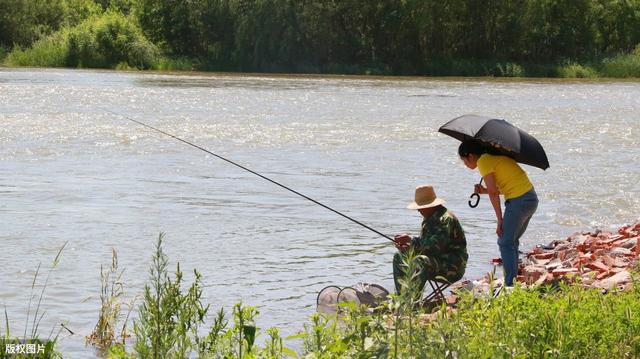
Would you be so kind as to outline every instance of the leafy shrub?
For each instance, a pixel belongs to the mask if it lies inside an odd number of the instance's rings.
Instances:
[[[496,65],[495,76],[506,77],[526,77],[525,69],[520,65],[512,62],[506,63],[499,63]]]
[[[52,34],[65,27],[74,26],[92,16],[98,15],[101,11],[100,7],[92,0],[50,0],[46,1],[38,0],[0,0],[0,45],[4,45],[10,48],[15,46],[22,47],[29,47],[36,41]]]
[[[155,70],[168,71],[190,71],[194,70],[199,67],[199,63],[195,60],[190,59],[182,57],[174,58],[169,58],[164,56],[157,59],[154,63],[152,68]]]
[[[182,289],[183,276],[178,263],[174,280],[168,276],[168,259],[162,249],[163,233],[158,239],[150,273],[151,284],[145,285],[144,299],[139,309],[139,318],[134,321],[134,330],[136,341],[134,348],[139,356],[145,358],[187,357],[192,350],[199,325],[203,323],[208,307],[203,306],[201,300],[202,292],[200,274],[194,270],[195,280],[185,294]]]
[[[430,320],[411,326],[412,315],[398,310],[405,304],[406,299],[394,297],[388,305],[387,315],[379,314],[372,315],[350,314],[339,319],[312,315],[312,325],[306,327],[305,339],[305,350],[310,358],[374,357],[463,358],[489,358],[504,357],[535,358],[550,357],[573,358],[620,358],[640,356],[640,289],[636,282],[633,290],[619,293],[611,292],[604,294],[598,290],[565,285],[555,288],[526,289],[518,288],[507,294],[492,298],[474,298],[469,292],[464,296],[456,311],[449,311],[443,306]]]
[[[99,16],[102,11],[101,6],[92,0],[62,0],[61,5],[63,13],[63,20],[62,25],[68,27],[73,27],[92,17]]]
[[[586,65],[583,65],[572,63],[566,65],[558,67],[557,74],[558,77],[567,78],[594,78],[598,76],[598,72],[594,69]]]
[[[125,64],[130,68],[146,69],[151,68],[159,53],[158,49],[145,38],[137,25],[128,18],[117,12],[108,11],[102,15],[91,18],[72,28],[66,28],[38,41],[29,49],[14,49],[7,57],[5,63],[14,66],[38,66],[57,67],[62,66],[100,68],[114,68],[120,64]]]
[[[64,29],[50,36],[44,38],[35,42],[33,46],[29,49],[15,48],[6,57],[4,63],[11,66],[31,66],[54,67],[61,67],[65,66],[68,52],[68,44],[67,40],[68,34],[68,30]]]
[[[185,292],[182,287],[183,277],[179,263],[172,279],[168,270],[168,258],[162,248],[164,234],[160,234],[157,242],[149,277],[150,283],[145,286],[143,301],[139,308],[138,318],[134,320],[135,343],[132,345],[136,355],[127,352],[126,346],[122,343],[111,345],[108,351],[108,357],[125,359],[137,357],[142,358],[189,358],[196,354],[200,358],[282,358],[286,356],[295,356],[294,352],[284,346],[277,328],[270,328],[266,331],[268,337],[263,348],[256,345],[256,339],[260,331],[256,326],[255,319],[258,314],[256,308],[238,303],[233,308],[232,314],[233,324],[229,324],[223,309],[218,312],[208,333],[202,335],[199,330],[204,325],[209,306],[201,303],[202,287],[200,273],[194,270],[194,281]],[[103,293],[106,287],[105,298],[112,298],[110,277],[103,276]],[[108,318],[113,318],[112,305],[106,305],[109,312]],[[106,338],[111,344],[113,339],[107,329]],[[111,275],[117,275],[117,269],[112,269]],[[95,341],[91,343],[98,346],[100,341]],[[117,293],[121,288],[116,288]]]
[[[606,77],[611,77],[624,78],[631,77],[640,78],[640,43],[631,54],[621,55],[615,57],[603,60],[601,71],[602,75]]]
[[[69,32],[68,41],[68,51],[66,61],[66,66],[79,67],[90,67],[105,68],[114,67],[120,63],[125,62],[131,67],[138,68],[150,68],[158,55],[158,49],[146,39],[138,27],[131,20],[116,12],[107,11],[103,16],[83,23]]]

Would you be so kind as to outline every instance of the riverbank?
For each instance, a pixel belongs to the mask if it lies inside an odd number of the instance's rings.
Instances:
[[[640,79],[640,50],[636,50],[634,53],[607,58],[600,61],[585,63],[570,62],[557,64],[533,63],[523,63],[483,60],[458,60],[434,61],[427,64],[420,71],[402,72],[383,67],[342,64],[330,64],[322,66],[309,66],[284,68],[277,71],[260,73],[267,75],[295,75],[342,76],[427,77],[485,77],[525,79],[529,78],[586,79]],[[8,67],[110,69],[130,71],[151,71],[165,73],[210,73],[229,72],[237,74],[257,74],[253,71],[243,72],[241,68],[216,67],[208,65],[197,59],[181,58],[172,58],[153,54],[153,49],[142,59],[135,60],[135,64],[124,60],[113,64],[103,59],[87,59],[77,62],[67,60],[73,56],[64,45],[60,48],[46,41],[29,49],[17,49],[10,51],[0,48],[0,66]]]
[[[507,0],[481,5],[461,0],[447,7],[435,2],[381,0],[373,3],[358,1],[335,2],[311,1],[302,3],[283,1],[256,2],[252,1],[184,2],[176,6],[162,1],[118,0],[54,0],[47,2],[26,0],[8,4],[0,21],[0,45],[8,50],[7,65],[48,67],[117,68],[283,73],[353,74],[368,75],[552,77],[640,77],[636,48],[640,42],[640,1],[575,2],[531,1],[524,5],[516,1]]]
[[[298,334],[283,339],[280,328],[273,327],[263,331],[258,327],[259,311],[254,307],[236,304],[229,318],[222,308],[213,317],[213,323],[208,323],[209,306],[202,301],[202,275],[195,269],[193,283],[186,283],[178,263],[174,272],[168,268],[169,259],[163,251],[163,235],[159,236],[144,294],[135,304],[138,314],[129,319],[134,303],[125,301],[122,295],[126,288],[115,250],[110,267],[100,268],[101,287],[99,319],[87,342],[95,346],[97,356],[115,358],[151,357],[158,354],[179,357],[277,358],[432,357],[476,358],[481,357],[539,357],[622,358],[640,356],[640,288],[637,284],[638,272],[640,222],[620,228],[617,232],[597,231],[578,233],[536,248],[526,254],[518,284],[513,290],[491,295],[500,286],[499,279],[473,281],[474,288],[458,284],[454,297],[428,313],[408,296],[393,296],[383,304],[383,310],[372,313],[346,304],[339,317],[313,314]],[[35,326],[29,343],[43,350],[27,357],[46,358],[56,353],[61,332],[43,339]],[[16,338],[8,329],[0,341],[2,348],[26,348],[25,343]],[[541,266],[546,262],[544,280],[531,278],[530,266]],[[302,341],[302,348],[296,352],[288,347],[294,341]],[[63,251],[64,245],[55,257],[51,271],[55,268]],[[36,310],[36,317],[48,280],[48,274]],[[479,291],[486,283],[489,291]],[[627,273],[624,280],[619,273]]]
[[[383,304],[383,309],[372,314],[347,304],[339,317],[314,314],[298,335],[282,340],[277,327],[266,330],[268,337],[264,346],[255,343],[257,312],[254,308],[238,305],[233,309],[234,326],[227,329],[220,325],[224,320],[221,311],[209,335],[206,350],[198,352],[200,356],[212,355],[248,358],[258,355],[274,358],[294,357],[317,358],[388,357],[449,357],[466,358],[489,357],[543,357],[618,358],[640,356],[640,286],[636,285],[638,269],[640,222],[620,228],[616,233],[601,231],[578,233],[536,248],[527,254],[521,270],[523,274],[514,290],[491,295],[458,285],[453,303],[448,301],[431,313],[421,314],[422,308],[408,296],[393,296]],[[531,279],[529,266],[541,266],[541,261],[546,262],[544,280]],[[293,339],[303,339],[303,351],[296,354],[284,344]],[[135,340],[144,341],[146,350],[168,349],[155,347],[153,337],[140,336],[139,331]],[[115,345],[110,349],[113,357],[129,358],[124,346]],[[499,280],[490,279],[487,283],[490,294],[501,285]],[[198,274],[188,293],[198,293]],[[164,337],[181,336],[178,331],[163,333]],[[481,280],[474,282],[475,289],[483,288]],[[162,255],[160,243],[154,261]],[[202,308],[198,295],[195,306]],[[164,299],[149,297],[146,301]],[[141,354],[136,344],[134,353]],[[141,326],[155,324],[142,322]]]
[[[640,258],[640,246],[638,242],[640,234],[640,220],[636,223],[621,227],[616,232],[598,230],[575,233],[564,239],[555,240],[547,244],[537,246],[530,251],[525,253],[519,267],[517,282],[524,288],[546,285],[556,286],[560,282],[576,285],[583,288],[596,289],[604,292],[626,290],[630,288],[633,282],[632,272],[638,265]],[[467,280],[456,283],[452,288],[452,292],[468,290],[478,295],[487,295],[495,288],[501,288],[503,280],[487,275],[476,280]],[[447,299],[448,304],[454,306],[458,299],[457,294],[452,294]],[[500,263],[499,258],[495,258],[494,263]]]

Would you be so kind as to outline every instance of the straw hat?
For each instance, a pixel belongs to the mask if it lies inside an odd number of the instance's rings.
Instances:
[[[434,190],[432,186],[425,185],[416,187],[415,194],[415,201],[411,203],[406,207],[409,209],[420,209],[434,207],[444,204],[446,202],[442,199],[437,197]]]

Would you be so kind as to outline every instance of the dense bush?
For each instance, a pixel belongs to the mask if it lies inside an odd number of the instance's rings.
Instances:
[[[0,0],[0,46],[11,47],[15,46],[28,47],[38,40],[55,32],[66,26],[74,26],[88,18],[100,12],[100,7],[92,0],[50,0],[46,1],[34,0]]]
[[[586,65],[582,65],[575,63],[569,63],[571,64],[562,65],[558,67],[557,72],[557,77],[568,78],[591,78],[598,77],[598,72],[592,67]]]
[[[35,42],[31,48],[26,49],[16,48],[6,56],[5,63],[12,66],[30,66],[53,67],[61,67],[66,65],[66,59],[68,52],[68,40],[69,32],[66,28]]]
[[[65,62],[67,66],[78,67],[113,67],[123,62],[134,68],[150,68],[158,55],[156,47],[145,38],[137,26],[131,21],[117,12],[108,12],[96,20],[88,21],[70,31],[68,39],[68,54]]]
[[[608,77],[618,77],[622,78],[629,77],[640,77],[640,45],[638,45],[633,53],[624,55],[620,55],[603,61],[601,71],[603,76]]]
[[[204,327],[209,306],[202,303],[202,286],[200,273],[194,270],[194,280],[185,291],[183,287],[183,274],[178,263],[173,279],[169,272],[168,258],[162,249],[163,233],[158,239],[150,271],[149,282],[145,287],[143,300],[139,308],[138,318],[134,320],[135,343],[133,343],[134,354],[129,353],[123,344],[110,343],[108,350],[109,358],[189,358],[196,355],[200,358],[280,358],[294,354],[291,350],[284,347],[278,329],[272,327],[266,331],[267,339],[263,347],[255,345],[259,330],[254,322],[258,312],[256,308],[237,304],[233,307],[231,323],[222,309],[217,313],[209,330],[205,331],[198,330]]]
[[[143,69],[150,68],[157,59],[159,53],[156,47],[146,39],[137,26],[128,18],[117,12],[109,11],[97,17],[90,18],[84,22],[72,28],[65,28],[49,36],[37,41],[31,48],[25,50],[16,49],[6,58],[6,63],[17,66],[58,66],[79,67],[112,68],[122,64],[129,68],[138,68]]]

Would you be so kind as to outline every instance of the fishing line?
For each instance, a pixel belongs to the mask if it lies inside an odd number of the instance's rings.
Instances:
[[[177,140],[183,143],[207,153],[231,164],[255,175],[297,195],[310,201],[335,213],[369,230],[395,243],[394,239],[366,225],[361,222],[330,207],[293,189],[244,166],[224,157],[214,153],[209,150],[198,145],[185,140],[179,137],[127,116],[102,107],[102,110],[123,118],[152,130],[160,133]]]

